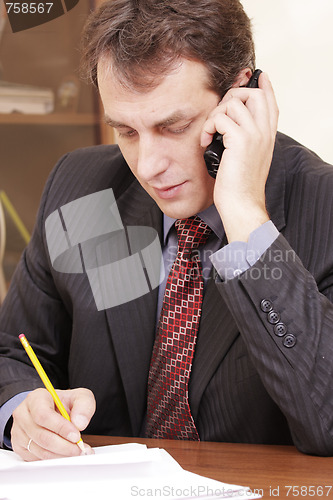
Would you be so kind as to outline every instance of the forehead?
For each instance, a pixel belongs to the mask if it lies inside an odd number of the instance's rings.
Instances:
[[[131,91],[136,94],[145,93],[149,92],[161,84],[165,78],[169,81],[170,77],[178,75],[180,79],[190,75],[204,80],[205,85],[209,86],[210,79],[208,70],[202,62],[190,59],[180,57],[170,62],[168,71],[161,64],[161,69],[154,67],[152,71],[148,66],[146,71],[143,65],[138,71],[134,68],[130,74],[123,74],[113,62],[112,58],[104,55],[99,60],[97,67],[97,78],[99,86],[103,80],[111,79],[122,88]]]
[[[158,83],[144,91],[123,85],[115,75],[115,69],[109,61],[105,58],[100,60],[98,67],[98,78],[99,90],[106,114],[113,118],[123,114],[129,111],[131,115],[144,114],[153,114],[157,116],[164,112],[167,114],[176,109],[190,108],[192,107],[197,108],[204,103],[208,94],[214,94],[209,88],[209,78],[208,71],[203,63],[185,59],[179,60],[178,64],[172,68],[168,74],[158,79]]]

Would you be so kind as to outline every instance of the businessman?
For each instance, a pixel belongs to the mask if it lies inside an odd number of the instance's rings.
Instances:
[[[333,229],[332,206],[333,169],[309,150],[277,131],[278,111],[271,83],[265,73],[260,74],[258,90],[246,87],[256,66],[250,23],[238,0],[109,0],[90,16],[83,34],[84,67],[101,94],[106,122],[116,130],[118,145],[92,147],[72,152],[59,160],[45,188],[33,237],[21,259],[0,314],[0,417],[3,445],[14,449],[27,461],[80,453],[76,443],[81,433],[256,443],[295,444],[302,452],[327,456],[333,454]],[[83,200],[97,200],[111,189],[117,210],[105,211],[123,228],[147,228],[158,235],[163,255],[160,284],[136,295],[138,265],[120,275],[123,288],[134,293],[130,300],[112,302],[108,291],[119,278],[105,272],[119,246],[110,236],[88,250],[97,272],[92,275],[83,244],[80,251],[85,265],[81,270],[70,252],[66,261],[57,261],[61,245],[72,251],[72,221],[78,221]],[[71,416],[71,423],[62,419],[16,338],[24,331]],[[222,134],[225,147],[216,179],[208,174],[203,154],[216,132]],[[92,231],[97,204],[75,225],[74,230]],[[94,285],[102,282],[108,299],[99,307]],[[145,260],[145,272],[150,276],[150,259]]]

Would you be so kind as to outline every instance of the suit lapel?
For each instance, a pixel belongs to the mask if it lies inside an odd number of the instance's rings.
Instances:
[[[239,334],[238,329],[232,316],[216,288],[215,280],[212,276],[208,282],[204,297],[200,327],[191,374],[189,392],[190,406],[194,418],[196,418],[198,411],[201,398],[206,387],[217,368],[223,360],[232,344]]]
[[[203,302],[201,322],[191,374],[189,392],[189,397],[192,414],[195,419],[197,415],[201,398],[206,387],[216,370],[227,354],[235,339],[240,335],[233,317],[216,287],[212,272],[208,282]],[[279,133],[276,142],[270,171],[266,185],[266,191],[267,209],[271,219],[279,231],[285,226],[285,219],[284,206],[286,183],[286,176],[283,153],[279,143]],[[220,248],[227,244],[227,240],[225,236]]]
[[[286,225],[285,215],[285,206],[286,184],[286,170],[284,154],[280,143],[282,135],[279,132],[276,139],[272,162],[266,185],[266,204],[268,213],[271,219],[279,231]]]
[[[158,288],[136,299],[105,310],[106,317],[109,327],[127,400],[128,407],[134,435],[139,435],[146,408],[146,398],[147,378],[155,332],[156,308],[157,304]],[[161,239],[162,225],[162,215],[156,204],[135,180],[117,201],[117,205],[121,215],[124,226],[143,226],[155,228]]]

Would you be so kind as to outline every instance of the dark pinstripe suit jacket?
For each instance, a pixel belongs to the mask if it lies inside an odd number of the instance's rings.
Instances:
[[[333,221],[332,213],[333,168],[323,163],[317,156],[285,136],[278,134],[272,165],[267,183],[267,205],[271,218],[281,233],[277,240],[254,266],[238,278],[225,282],[209,280],[204,299],[203,310],[190,384],[190,405],[202,440],[261,443],[295,443],[303,452],[327,455],[333,454]],[[124,225],[152,226],[161,234],[162,214],[154,202],[138,184],[115,146],[101,146],[75,151],[59,161],[46,186],[32,240],[23,256],[0,314],[0,405],[18,392],[41,386],[16,338],[21,331],[26,333],[55,385],[60,388],[88,387],[95,393],[97,409],[87,433],[139,436],[142,431],[146,405],[147,376],[154,337],[157,294],[156,290],[128,303],[98,312],[85,274],[65,274],[54,271],[49,260],[45,239],[45,218],[65,203],[112,186]]]

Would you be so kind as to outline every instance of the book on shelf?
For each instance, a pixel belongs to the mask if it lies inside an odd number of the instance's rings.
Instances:
[[[28,85],[12,83],[4,81],[0,81],[0,113],[12,113],[35,114],[44,114],[51,113],[54,109],[54,92],[48,88],[42,88]]]

